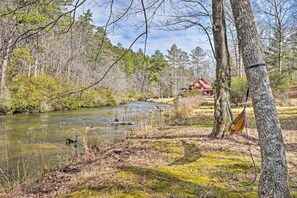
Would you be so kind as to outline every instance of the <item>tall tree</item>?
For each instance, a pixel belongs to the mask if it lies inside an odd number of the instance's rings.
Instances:
[[[216,70],[216,84],[215,82],[216,88],[215,96],[214,113],[214,124],[212,132],[211,131],[210,137],[224,136],[230,121],[228,118],[229,112],[227,112],[229,109],[227,105],[227,100],[229,100],[229,89],[231,85],[230,72],[230,61],[227,43],[226,27],[224,15],[224,0],[213,0],[213,26],[214,46],[215,50]]]
[[[179,62],[181,55],[181,49],[178,48],[176,44],[173,44],[170,49],[171,50],[167,50],[168,54],[166,57],[169,64],[171,65],[172,69],[172,73],[173,95],[175,96],[177,95],[179,90],[178,89],[178,78],[177,74],[179,66]]]
[[[288,186],[288,171],[284,145],[280,124],[277,114],[275,105],[266,68],[263,66],[264,60],[259,37],[254,19],[252,8],[249,0],[231,0],[233,13],[235,20],[239,43],[239,45],[243,55],[243,61],[245,66],[247,79],[251,94],[255,114],[258,133],[260,142],[261,156],[261,164],[262,168],[259,182],[258,197],[290,197],[290,194]]]
[[[196,78],[200,77],[204,73],[203,69],[204,71],[203,64],[203,59],[204,59],[206,54],[205,53],[202,48],[198,47],[196,47],[196,48],[192,50],[190,54],[191,60],[191,64],[194,69],[195,75]]]
[[[293,24],[292,22],[295,14],[296,6],[296,2],[289,0],[259,0],[257,5],[256,3],[255,5],[257,13],[259,13],[258,20],[261,24],[260,28],[262,31],[263,43],[267,48],[265,51],[267,55],[266,60],[270,63],[270,67],[276,68],[278,72],[283,72],[286,68],[284,63],[286,44],[286,39],[290,33],[292,29]]]
[[[168,67],[168,63],[165,59],[165,56],[158,50],[156,50],[154,54],[151,56],[150,63],[148,70],[150,71],[149,75],[149,79],[152,85],[153,84],[157,84],[157,88],[158,96],[159,98],[163,98],[163,88],[164,88],[162,79],[163,77],[163,71]]]

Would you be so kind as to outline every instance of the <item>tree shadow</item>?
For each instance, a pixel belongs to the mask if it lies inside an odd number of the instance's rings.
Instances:
[[[184,148],[184,154],[182,158],[178,159],[170,164],[171,165],[182,165],[194,162],[199,159],[202,155],[200,150],[199,149],[196,145],[192,143],[188,143],[184,141],[182,141],[182,144]]]
[[[152,193],[161,193],[161,194],[166,196],[171,195],[168,197],[200,197],[198,196],[202,194],[200,193],[206,189],[204,187],[197,184],[191,182],[185,181],[171,174],[159,171],[159,170],[149,168],[145,168],[134,166],[124,166],[119,168],[121,169],[119,170],[132,173],[136,175],[140,178],[142,178],[142,183],[140,184],[144,190],[144,188],[148,190]]]

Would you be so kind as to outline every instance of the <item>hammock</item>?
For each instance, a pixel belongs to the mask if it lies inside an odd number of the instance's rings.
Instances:
[[[245,107],[244,107],[243,111],[235,118],[229,126],[230,135],[234,135],[232,134],[237,133],[242,132],[245,126],[245,118],[246,114]]]
[[[246,98],[246,100],[244,104],[244,107],[241,113],[233,120],[232,118],[231,123],[229,126],[230,135],[233,135],[234,133],[238,133],[242,132],[244,128],[246,125],[246,109],[249,92],[249,89],[247,89]],[[231,111],[231,109],[229,106],[229,111]]]
[[[234,133],[238,133],[242,131],[243,131],[244,127],[246,127],[246,133],[247,131],[247,125],[246,110],[247,102],[249,94],[249,87],[247,90],[246,96],[246,100],[244,104],[244,108],[242,112],[233,120],[231,116],[231,123],[229,126],[230,135],[233,135]],[[256,64],[245,67],[245,71],[250,70],[250,69],[259,67],[266,66],[266,64],[264,63],[259,63],[261,64]],[[231,109],[229,104],[227,104],[228,106],[229,112],[229,116],[230,114],[232,115]],[[248,137],[248,132],[247,135]]]

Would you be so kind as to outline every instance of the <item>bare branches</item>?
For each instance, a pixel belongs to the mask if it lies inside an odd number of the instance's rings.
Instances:
[[[11,14],[15,15],[15,13],[19,10],[23,9],[29,6],[33,5],[38,2],[39,2],[39,0],[36,0],[32,1],[23,1],[21,2],[25,4],[20,4],[14,9],[10,11],[6,12],[5,12],[2,14],[0,14],[0,17],[6,16]]]
[[[144,60],[145,62],[145,57],[147,44],[148,34],[148,22],[147,15],[145,7],[144,2],[145,1],[141,0],[141,4],[142,6],[143,12],[145,23],[145,33],[146,31],[145,38],[144,53]]]
[[[67,31],[62,32],[65,33],[69,32],[70,29],[74,23],[75,19],[75,13],[78,8],[86,2],[86,0],[77,0],[73,8],[63,13],[57,17],[53,20],[49,22],[45,25],[34,28],[33,28],[26,30],[20,34],[15,38],[13,43],[11,47],[14,47],[17,43],[21,42],[21,41],[37,35],[41,36],[42,35],[46,34],[52,30],[64,16],[66,16],[72,13],[73,13],[72,19],[66,30]],[[39,1],[37,0],[32,2],[30,3],[32,4],[26,4],[26,6],[19,6],[11,13],[15,13],[16,11],[21,9],[27,6],[32,5],[37,2]],[[1,50],[6,50],[2,48]]]
[[[147,34],[147,32],[144,32],[142,33],[136,37],[136,38],[124,52],[124,53],[113,62],[105,72],[101,78],[97,81],[82,89],[75,91],[67,93],[51,99],[49,100],[54,100],[60,98],[61,98],[75,94],[81,94],[86,90],[99,84],[107,75],[114,66],[125,56],[136,42],[143,36]]]
[[[110,4],[110,13],[107,21],[105,25],[103,35],[101,41],[100,47],[96,53],[95,60],[94,59],[95,65],[96,66],[92,69],[95,70],[96,68],[97,62],[100,54],[103,47],[104,43],[107,33],[107,29],[110,24],[110,21],[112,17],[113,9],[114,0],[112,0]]]

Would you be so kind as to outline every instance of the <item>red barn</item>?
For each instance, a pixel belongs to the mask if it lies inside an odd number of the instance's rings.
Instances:
[[[200,91],[205,95],[213,95],[213,91],[212,86],[203,78],[201,77],[197,80],[191,85],[189,87],[190,90],[194,89],[198,89]]]

